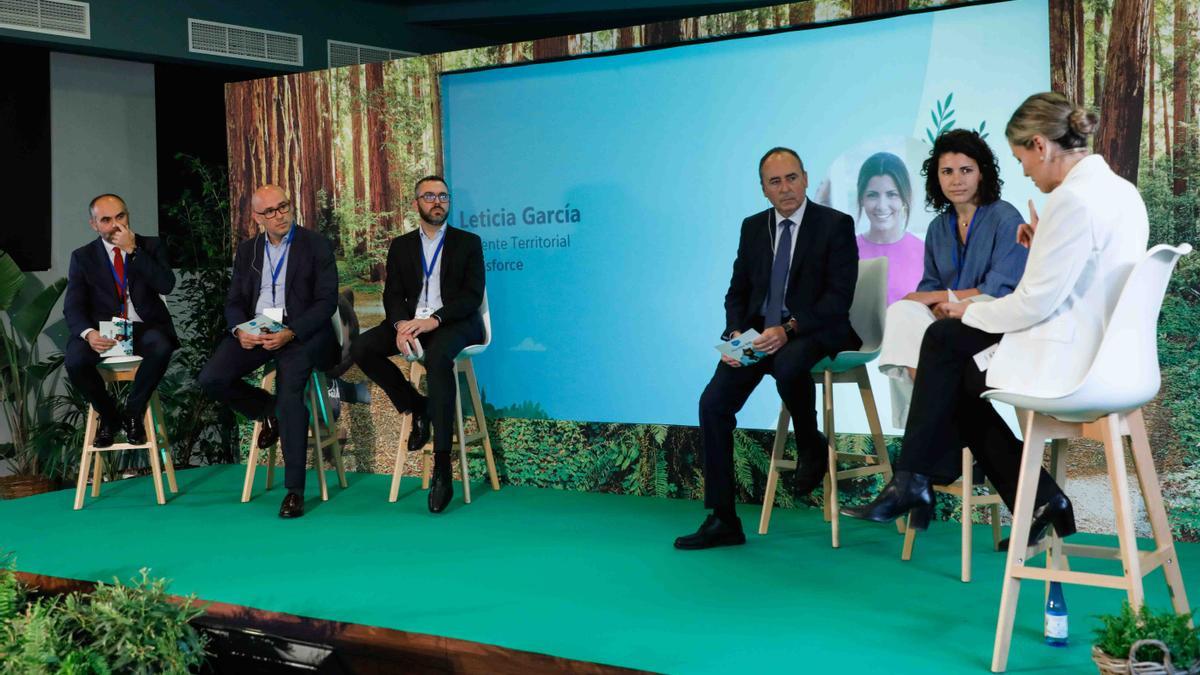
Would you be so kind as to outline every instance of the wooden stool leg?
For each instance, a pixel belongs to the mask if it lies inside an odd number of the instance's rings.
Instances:
[[[785,405],[781,407],[777,423],[776,433],[773,445],[758,532],[761,536],[767,534],[780,474],[778,463],[784,456],[790,414]]]
[[[156,496],[156,500],[159,505],[165,504],[165,497],[163,483],[163,475],[160,450],[154,428],[153,417],[149,407],[144,414],[144,424],[146,428],[149,458],[152,471],[152,479]]]
[[[98,415],[93,407],[89,405],[87,413],[83,443],[81,454],[74,506],[74,510],[79,510],[83,507],[86,494],[87,479],[89,475],[93,452],[93,444],[98,422]]]
[[[827,509],[831,524],[831,532],[832,548],[840,548],[840,510],[837,474],[837,457],[834,408],[832,371],[826,370],[824,377],[824,389],[825,425],[828,443],[827,449],[828,463],[828,479],[829,491],[826,496]]]
[[[1144,603],[1144,595],[1140,560],[1134,526],[1134,513],[1132,508],[1125,462],[1124,442],[1120,427],[1120,415],[1111,414],[1102,419],[1105,450],[1109,477],[1113,495],[1114,510],[1121,560],[1126,580],[1129,603],[1136,613]]]
[[[1190,610],[1173,538],[1165,509],[1142,413],[1140,409],[1128,414],[1126,418],[1130,433],[1133,458],[1155,542],[1155,550],[1165,552],[1163,570],[1171,597],[1173,607],[1178,614],[1189,614]]]
[[[156,391],[151,397],[150,408],[153,416],[154,426],[150,433],[158,432],[159,446],[161,450],[170,493],[178,493],[178,489],[171,452],[172,450],[166,428],[166,419],[163,413],[160,399]]]
[[[459,371],[456,363],[454,371],[455,385],[455,416],[458,439],[460,468],[464,498],[464,502],[469,505],[471,501],[470,492],[470,480],[465,438],[466,438],[461,396],[461,389],[459,385]]]
[[[261,432],[261,422],[255,422],[250,442],[242,494],[240,502],[245,503],[249,501],[251,497],[256,469],[259,458],[258,437]]]
[[[471,397],[475,420],[479,431],[482,435],[482,442],[490,480],[493,490],[499,490],[500,486],[484,410],[472,361],[468,358],[463,360],[463,365],[467,380],[468,388]]]
[[[317,474],[321,497],[321,501],[328,501],[328,488],[325,474],[322,447],[321,426],[318,416],[318,403],[316,389],[311,380],[308,386],[309,400],[309,429],[311,436],[309,440],[313,447],[313,464]]]
[[[401,428],[393,471],[391,484],[388,502],[397,502],[398,494],[404,467],[407,459],[407,453],[408,437],[411,432],[411,414],[404,414],[401,424]]]
[[[962,450],[962,484],[961,507],[961,524],[962,528],[961,541],[962,548],[961,555],[961,581],[968,584],[971,580],[973,533],[973,500],[974,492],[973,469],[973,458],[969,449],[965,447]]]
[[[886,483],[892,479],[893,472],[878,412],[866,367],[860,366],[854,370],[855,377],[866,415],[878,464],[886,468],[881,473]],[[899,518],[895,521],[898,533],[902,534],[906,532],[906,518]]]
[[[1010,540],[1003,580],[991,668],[993,672],[1002,672],[1006,669],[1021,580],[1015,573],[1026,564],[1028,548],[1024,545],[1028,539],[1044,449],[1045,433],[1033,412],[1026,412],[1022,421],[1024,441]]]
[[[101,492],[101,487],[103,480],[103,467],[104,461],[102,452],[98,451],[94,453],[94,470],[92,492],[92,497],[99,497]]]
[[[422,449],[422,490],[428,490],[430,486],[431,476],[431,468],[432,450],[427,447]]]
[[[999,551],[1000,541],[1002,540],[1001,523],[1001,513],[999,504],[992,504],[989,506],[993,543],[993,551]],[[995,489],[991,487],[991,492],[995,493]]]
[[[910,561],[914,547],[917,530],[908,526],[909,516],[906,516],[904,525],[905,527],[904,541],[901,558],[904,561]]]

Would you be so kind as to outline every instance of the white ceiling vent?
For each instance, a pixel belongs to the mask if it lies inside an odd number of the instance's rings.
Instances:
[[[302,36],[292,34],[188,18],[189,52],[200,53],[297,66],[303,66],[303,53]],[[10,1],[0,0],[1,3]]]
[[[90,39],[90,7],[88,3],[71,0],[0,0],[0,27],[9,29],[78,38]]]
[[[332,40],[327,40],[328,50],[328,67],[332,68],[360,64],[382,62],[416,55],[417,53]]]

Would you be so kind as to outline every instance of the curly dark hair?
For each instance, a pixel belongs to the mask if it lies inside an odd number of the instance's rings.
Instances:
[[[958,153],[968,156],[978,164],[981,175],[977,196],[979,206],[986,205],[999,200],[1003,183],[1000,178],[996,158],[986,141],[975,130],[953,129],[937,137],[929,156],[922,164],[921,174],[926,177],[926,193],[925,204],[931,209],[939,212],[948,208],[951,204],[942,191],[938,177],[938,163],[941,156],[947,153]]]

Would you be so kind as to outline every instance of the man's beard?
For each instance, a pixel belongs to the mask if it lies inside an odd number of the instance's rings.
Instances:
[[[440,216],[434,216],[432,209],[428,212],[422,212],[421,217],[424,222],[433,226],[440,226],[447,220],[448,214],[448,210],[444,210]]]

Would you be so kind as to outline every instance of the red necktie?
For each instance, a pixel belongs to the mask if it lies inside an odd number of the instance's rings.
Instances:
[[[124,319],[127,315],[127,304],[121,284],[127,284],[122,253],[120,248],[114,248],[114,257],[113,266],[117,277],[120,281],[115,281],[116,289],[118,300],[121,304],[121,314]]]

